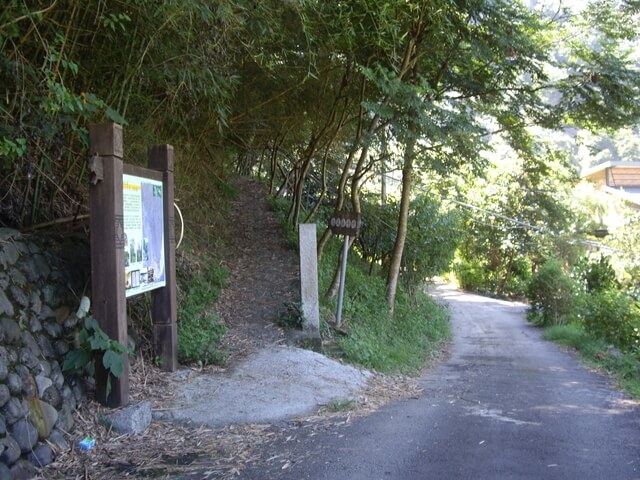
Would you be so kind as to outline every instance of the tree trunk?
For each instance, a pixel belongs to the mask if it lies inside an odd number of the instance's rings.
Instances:
[[[303,198],[304,184],[311,166],[314,155],[319,148],[321,139],[325,137],[332,130],[337,118],[338,111],[341,104],[342,91],[347,86],[347,79],[349,71],[347,69],[343,76],[343,80],[332,105],[331,110],[326,121],[317,134],[312,134],[309,144],[306,150],[295,189],[293,201],[293,210],[288,220],[294,226],[298,224]],[[345,111],[344,108],[338,122],[337,128],[334,133],[330,135],[326,143],[326,152],[328,150],[338,134],[340,129],[344,126]]]
[[[400,271],[402,257],[407,234],[409,207],[411,196],[413,165],[415,150],[416,138],[412,135],[407,142],[404,158],[402,181],[402,190],[400,204],[400,208],[396,240],[390,262],[387,280],[387,304],[391,312],[394,311],[397,287]]]
[[[360,139],[358,135],[357,135],[352,148],[348,156],[344,166],[338,188],[335,212],[338,212],[342,210],[346,196],[345,189],[346,191],[346,185],[349,177],[349,173],[355,154],[359,148]],[[331,236],[331,231],[327,226],[318,244],[318,260],[320,260],[325,246]]]
[[[305,220],[305,223],[308,223],[318,211],[327,192],[327,184],[326,173],[328,157],[330,152],[330,148],[335,141],[339,133],[346,123],[345,119],[347,111],[347,101],[345,101],[344,107],[337,125],[332,135],[332,136],[324,147],[324,154],[322,160],[321,176],[322,180],[322,189],[318,199]]]
[[[344,249],[340,249],[340,253],[338,257],[338,268],[336,268],[332,281],[330,286],[325,294],[325,299],[330,299],[334,297],[338,292],[340,281],[340,276],[342,261],[342,256]],[[353,237],[349,237],[349,242],[348,251],[354,243],[355,238]]]
[[[381,189],[381,204],[386,206],[387,202],[387,191],[386,168],[386,161],[388,154],[388,141],[386,131],[382,132],[382,150],[380,160],[380,167],[381,171],[380,175]]]
[[[278,168],[278,155],[281,143],[285,140],[283,135],[282,140],[278,140],[277,134],[270,152],[270,169],[269,173],[270,177],[269,184],[269,194],[270,196],[274,194],[275,180]]]
[[[346,195],[345,191],[347,182],[349,177],[349,171],[353,163],[354,158],[357,152],[360,148],[361,141],[363,137],[363,125],[366,113],[361,105],[360,106],[357,119],[358,121],[354,141],[345,162],[339,183],[335,211],[338,212],[343,208]],[[327,226],[318,244],[318,261],[320,261],[325,246],[331,236],[331,231]],[[360,105],[364,101],[367,82],[366,78],[362,76],[360,88]]]
[[[318,211],[326,195],[328,189],[327,184],[326,172],[328,156],[329,147],[327,147],[324,154],[322,162],[321,173],[321,182],[322,184],[321,191],[316,202],[307,216],[304,221],[305,223],[309,223],[313,218]]]
[[[513,266],[514,254],[510,254],[506,269],[506,271],[499,284],[496,293],[498,297],[503,297],[506,284],[510,278],[512,272]]]
[[[282,183],[281,183],[276,192],[275,197],[276,199],[282,197],[285,191],[288,192],[292,192],[295,182],[291,180],[292,175],[295,179],[295,165],[289,172],[285,172],[279,162],[277,166],[283,179]]]
[[[297,225],[302,205],[304,186],[312,161],[314,155],[316,151],[318,141],[318,137],[312,137],[305,152],[304,158],[301,163],[297,173],[293,194],[291,209],[288,218],[288,222],[292,225]]]
[[[359,195],[360,183],[363,173],[363,167],[369,150],[368,145],[364,145],[361,151],[359,159],[352,179],[351,194],[351,198],[354,210],[353,211],[358,213],[362,210],[360,208]],[[334,297],[338,290],[339,284],[339,274],[341,266],[340,258],[332,282],[324,297],[329,299]],[[378,123],[379,117],[375,116],[371,124],[369,130],[370,132],[374,131]],[[349,247],[353,244],[354,238],[351,237]]]

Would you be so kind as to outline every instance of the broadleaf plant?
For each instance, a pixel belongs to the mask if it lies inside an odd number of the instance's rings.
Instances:
[[[95,318],[91,317],[87,317],[83,323],[83,327],[78,337],[79,347],[72,350],[67,353],[63,364],[63,371],[72,371],[79,372],[88,367],[90,372],[95,373],[95,360],[96,356],[101,356],[103,365],[108,374],[107,377],[106,394],[109,395],[111,391],[111,375],[119,379],[124,372],[125,360],[122,354],[133,354],[132,350],[126,346],[111,338],[104,332]]]

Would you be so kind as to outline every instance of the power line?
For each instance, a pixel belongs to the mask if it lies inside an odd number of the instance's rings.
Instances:
[[[536,226],[504,215],[497,212],[491,211],[475,205],[469,203],[454,199],[446,197],[443,195],[435,193],[442,200],[457,204],[474,210],[483,212],[496,217],[500,218],[527,228],[533,229],[542,232],[545,230],[542,227]],[[435,194],[428,190],[417,188],[422,193],[431,194]],[[386,174],[383,175],[386,177],[398,182],[398,180]]]
[[[523,227],[534,230],[541,233],[547,233],[553,237],[557,237],[556,233],[545,231],[544,227],[529,224],[529,223],[477,206],[470,203],[446,197],[444,195],[432,192],[424,188],[416,187],[421,193],[438,196],[441,200],[450,202],[458,205],[494,216]],[[602,244],[595,241],[582,239],[568,241],[569,244],[575,244],[576,241],[584,245],[601,249],[606,251],[619,252],[624,252],[623,250]],[[492,228],[500,228],[499,226],[489,224],[482,222],[477,222]],[[383,174],[383,176],[396,182],[400,181],[387,174]]]

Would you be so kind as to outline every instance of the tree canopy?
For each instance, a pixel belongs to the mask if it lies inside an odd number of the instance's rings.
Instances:
[[[108,120],[127,124],[126,146],[133,162],[141,163],[147,143],[168,142],[178,147],[177,196],[205,218],[216,202],[210,193],[220,189],[231,172],[258,174],[268,182],[271,194],[291,199],[290,223],[319,220],[331,210],[363,210],[361,192],[373,174],[403,172],[392,236],[394,247],[386,268],[389,306],[393,306],[417,183],[428,177],[443,185],[456,175],[483,176],[496,136],[512,150],[514,168],[495,185],[503,189],[495,209],[532,224],[564,218],[564,226],[552,224],[551,231],[566,229],[568,214],[548,189],[562,180],[553,166],[561,156],[535,139],[540,132],[577,126],[595,131],[637,127],[640,110],[640,78],[636,51],[640,5],[637,1],[596,0],[580,12],[535,10],[512,0],[354,0],[325,2],[317,0],[121,0],[114,2],[54,0],[44,7],[40,1],[8,0],[0,15],[0,169],[0,224],[22,228],[86,210],[87,123]],[[504,255],[507,236],[524,249],[536,234],[515,229],[499,241]],[[331,235],[326,230],[320,242],[320,253]]]

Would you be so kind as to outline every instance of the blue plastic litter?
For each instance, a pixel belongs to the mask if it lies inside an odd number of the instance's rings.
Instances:
[[[81,450],[90,450],[95,446],[96,440],[92,437],[86,437],[79,442],[79,446]]]

